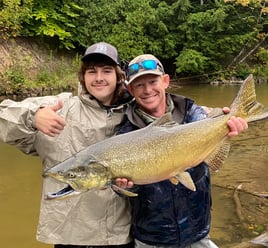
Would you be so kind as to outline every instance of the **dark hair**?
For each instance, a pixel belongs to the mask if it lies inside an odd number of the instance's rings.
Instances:
[[[120,98],[124,96],[124,95],[127,90],[125,86],[125,81],[126,79],[125,72],[120,68],[121,67],[110,60],[99,62],[101,61],[88,61],[82,62],[80,69],[78,73],[78,77],[80,84],[82,88],[81,94],[89,94],[88,90],[86,89],[84,77],[85,73],[87,69],[93,66],[100,65],[100,66],[107,65],[113,66],[115,69],[117,81],[116,88],[114,94],[114,96],[112,100],[111,105],[113,105],[117,104]]]

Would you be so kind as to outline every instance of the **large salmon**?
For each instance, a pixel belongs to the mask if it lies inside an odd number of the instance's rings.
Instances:
[[[214,118],[209,118],[204,120],[183,125],[176,124],[172,119],[171,114],[167,114],[157,120],[147,127],[126,134],[115,136],[92,145],[46,171],[43,176],[49,176],[54,178],[69,185],[67,188],[57,193],[48,194],[48,198],[57,198],[70,193],[69,189],[80,192],[95,188],[101,188],[111,184],[114,178],[122,177],[127,178],[137,184],[148,184],[168,179],[174,184],[181,183],[191,190],[196,190],[195,186],[190,175],[186,170],[199,164],[204,161],[214,170],[218,170],[229,153],[230,144],[230,140],[227,136],[229,130],[227,124],[227,120],[232,116],[242,117],[248,122],[259,120],[268,117],[268,109],[256,101],[255,86],[252,74],[243,82],[235,99],[232,104],[230,113]]]

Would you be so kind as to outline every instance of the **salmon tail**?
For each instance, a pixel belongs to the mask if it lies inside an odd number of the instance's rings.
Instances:
[[[255,84],[254,81],[252,73],[251,75],[250,75],[246,78],[241,86],[239,91],[236,97],[231,106],[231,110],[230,115],[232,115],[243,118],[244,119],[248,122],[251,122],[263,119],[268,117],[268,108],[263,105],[256,100]]]

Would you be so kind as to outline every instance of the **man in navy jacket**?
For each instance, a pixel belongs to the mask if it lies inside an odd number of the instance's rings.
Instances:
[[[204,162],[197,166],[188,170],[194,182],[197,189],[195,192],[188,189],[181,184],[175,185],[168,180],[146,185],[135,186],[131,190],[138,193],[138,197],[131,197],[132,211],[132,234],[135,241],[135,247],[140,248],[167,247],[192,248],[218,248],[209,238],[210,224],[211,219],[210,210],[211,205],[210,176],[208,167]],[[133,59],[129,64],[127,71],[128,80],[127,85],[129,92],[135,97],[135,101],[131,103],[126,112],[126,120],[120,129],[118,134],[120,134],[143,128],[167,112],[172,112],[173,120],[180,124],[183,124],[207,118],[216,113],[215,109],[210,112],[208,110],[194,104],[192,100],[185,97],[166,93],[166,89],[170,83],[169,75],[164,73],[164,69],[160,61],[154,56],[150,54],[144,54]],[[230,129],[229,136],[237,135],[241,131],[247,128],[247,123],[240,118],[234,117],[227,122]],[[131,187],[133,183],[124,179],[117,179],[117,185],[124,187]],[[224,114],[220,108],[218,114]]]

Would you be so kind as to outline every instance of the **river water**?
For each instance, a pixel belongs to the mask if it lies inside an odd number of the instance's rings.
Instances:
[[[238,137],[232,139],[232,149],[222,169],[217,173],[212,173],[212,187],[213,201],[211,238],[222,248],[226,248],[233,247],[241,242],[246,241],[259,234],[266,228],[268,228],[268,199],[260,196],[268,193],[267,174],[268,176],[268,120],[252,123],[247,131]],[[0,142],[0,197],[1,201],[0,208],[0,246],[7,248],[52,248],[52,245],[43,244],[36,241],[35,236],[39,212],[39,203],[41,188],[41,162],[38,158],[25,155],[13,147]],[[189,86],[173,86],[169,91],[187,96],[195,100],[197,104],[215,107],[229,106],[239,89],[239,85],[223,85],[219,86],[211,85],[191,85]],[[268,84],[256,85],[257,99],[268,107]],[[242,190],[236,191],[238,185],[242,186]]]

